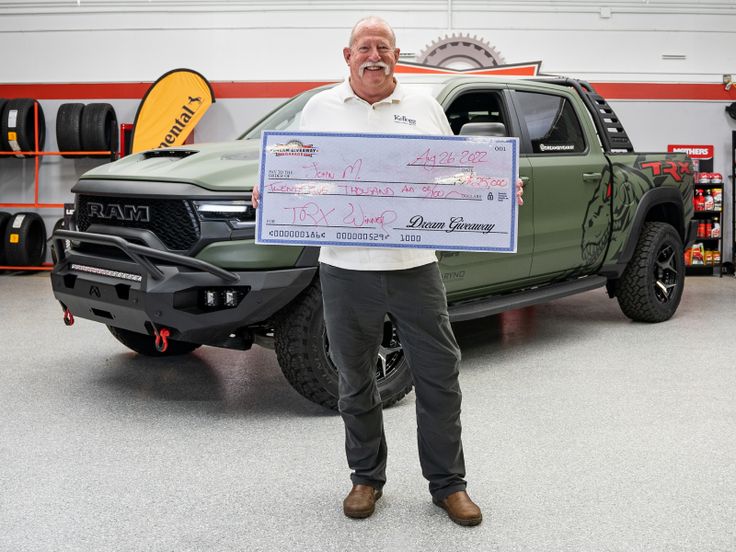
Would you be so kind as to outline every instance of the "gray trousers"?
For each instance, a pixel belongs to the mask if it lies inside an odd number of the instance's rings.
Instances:
[[[461,394],[458,379],[460,352],[450,326],[444,288],[437,263],[431,263],[417,268],[393,271],[354,271],[321,264],[320,270],[326,327],[330,346],[330,354],[339,371],[339,409],[345,425],[347,458],[353,483],[370,485],[380,489],[386,481],[387,448],[383,425],[381,401],[376,382],[376,366],[386,313],[390,317],[397,329],[415,385],[419,457],[423,475],[429,482],[429,490],[433,497],[441,499],[466,487],[460,422]]]

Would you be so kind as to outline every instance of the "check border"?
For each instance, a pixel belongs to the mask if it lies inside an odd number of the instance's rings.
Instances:
[[[510,224],[509,246],[503,247],[463,246],[454,246],[442,244],[425,244],[413,242],[405,244],[395,243],[388,244],[373,242],[352,242],[320,240],[316,242],[301,238],[269,238],[263,236],[263,201],[257,207],[257,224],[256,243],[267,245],[299,245],[307,247],[334,246],[403,249],[428,249],[440,251],[466,251],[512,253],[516,251],[518,205],[516,201],[517,182],[512,178],[510,195],[513,202]],[[302,131],[283,131],[267,130],[262,132],[259,172],[259,189],[261,198],[265,197],[265,169],[268,137],[273,136],[306,137],[321,137],[342,136],[356,138],[381,139],[407,139],[412,140],[474,142],[479,137],[473,136],[370,133]],[[518,137],[494,137],[495,141],[509,144],[512,149],[512,175],[518,175]],[[355,232],[360,232],[361,228],[356,228]]]

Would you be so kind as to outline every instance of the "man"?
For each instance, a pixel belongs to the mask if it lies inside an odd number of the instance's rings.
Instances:
[[[346,430],[346,451],[353,487],[342,503],[345,515],[354,519],[372,516],[386,479],[387,448],[383,427],[381,401],[375,378],[375,369],[385,316],[389,316],[397,328],[414,379],[420,463],[434,503],[445,510],[454,522],[468,526],[482,522],[482,510],[467,496],[460,419],[461,393],[458,381],[459,350],[450,326],[444,288],[434,252],[424,249],[396,249],[324,246],[320,254],[320,270],[325,320],[331,356],[339,371],[339,408]],[[369,17],[359,21],[352,30],[349,46],[342,51],[350,72],[348,81],[312,97],[302,112],[300,125],[302,130],[444,135],[453,134],[440,105],[431,96],[406,93],[394,77],[394,69],[399,58],[394,32],[384,19]],[[400,124],[407,118],[417,121],[415,125]],[[254,206],[259,201],[254,190]]]

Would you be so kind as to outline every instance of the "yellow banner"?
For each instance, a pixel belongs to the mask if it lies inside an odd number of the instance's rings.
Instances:
[[[161,77],[151,86],[142,100],[135,118],[132,141],[131,153],[135,153],[143,150],[182,145],[211,104],[215,102],[214,94],[209,83],[201,74],[189,69],[177,69],[167,73]]]

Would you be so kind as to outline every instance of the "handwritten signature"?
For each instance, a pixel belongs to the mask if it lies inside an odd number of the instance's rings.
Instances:
[[[366,213],[361,205],[350,202],[347,205],[348,212],[343,219],[343,223],[356,227],[364,227],[368,226],[375,227],[376,224],[385,232],[387,232],[386,226],[396,221],[397,215],[395,211],[391,210],[385,210],[378,214]]]
[[[303,225],[312,226],[317,226],[324,225],[329,226],[329,216],[334,212],[335,208],[325,211],[316,203],[310,202],[303,205],[294,207],[284,207],[285,210],[292,210],[292,220],[291,224],[295,224],[299,223]]]

